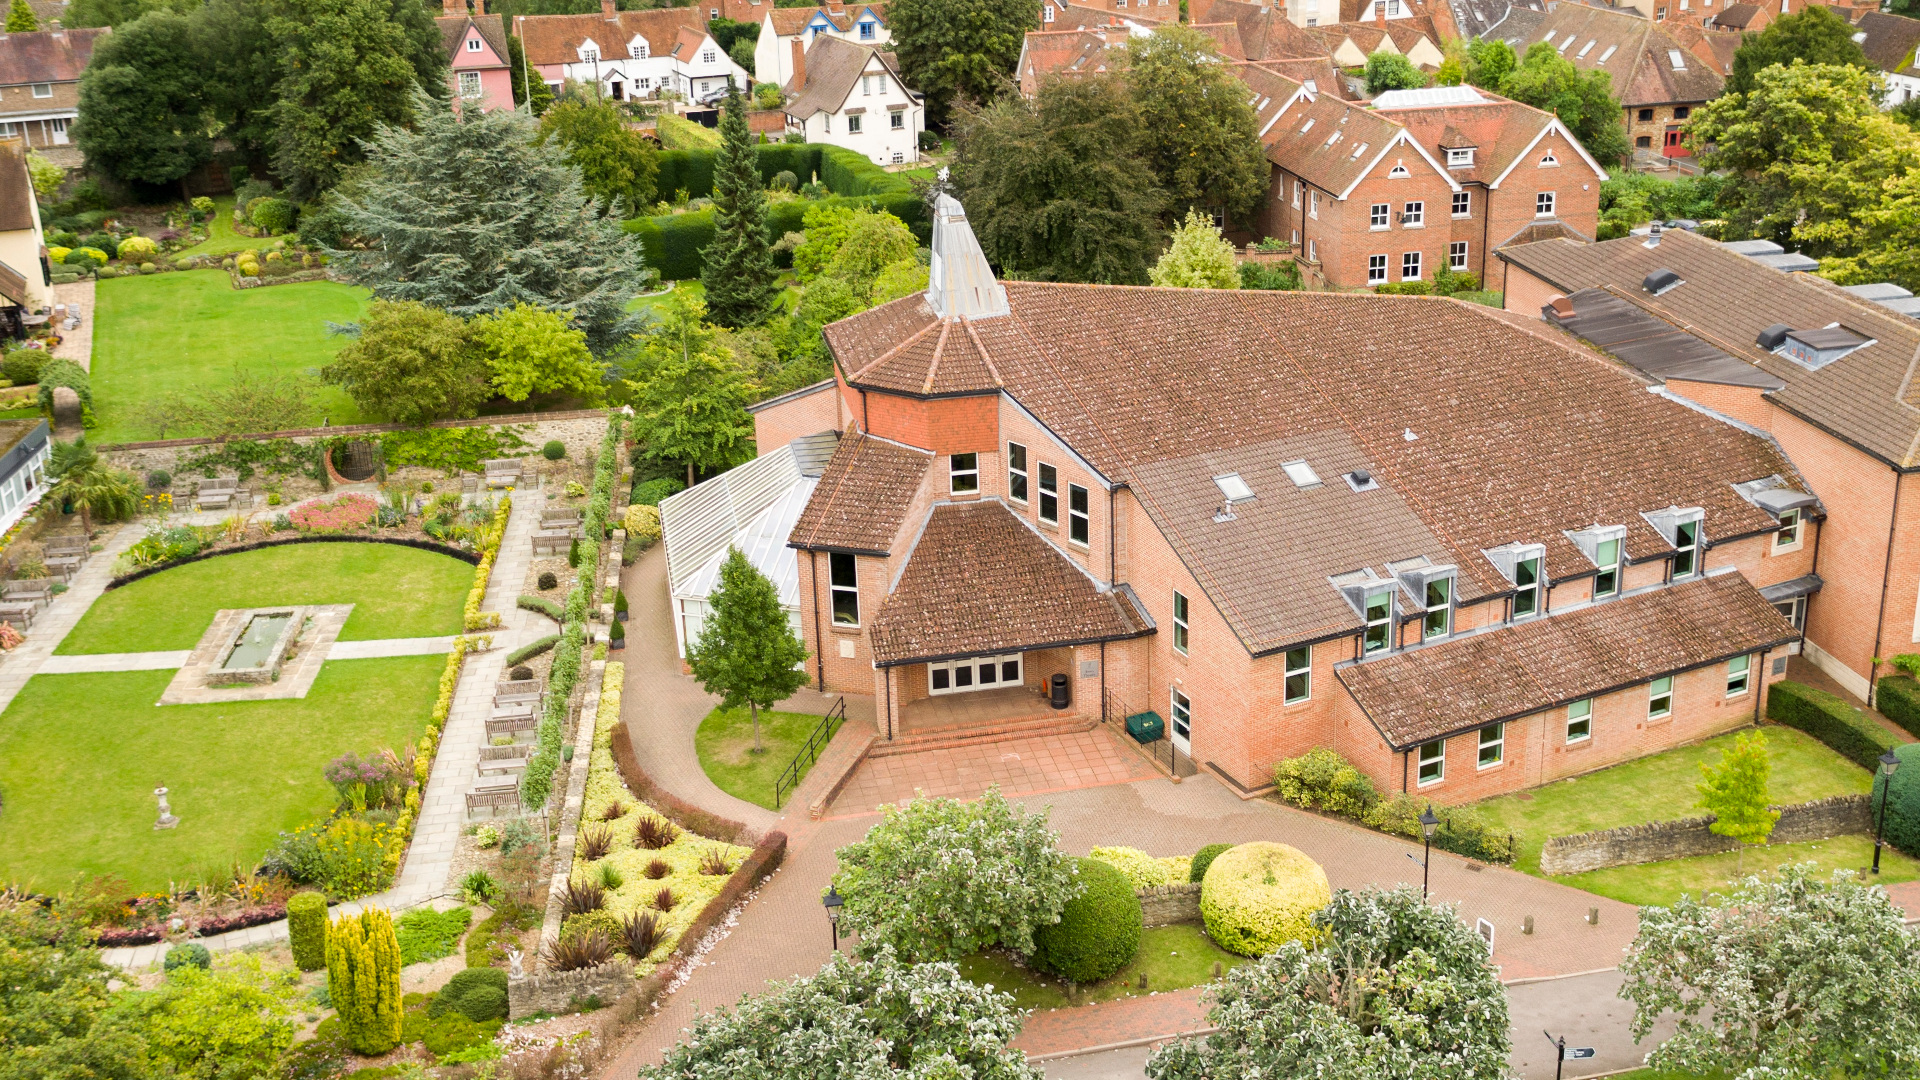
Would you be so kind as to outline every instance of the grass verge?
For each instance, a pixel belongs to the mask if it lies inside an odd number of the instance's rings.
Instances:
[[[777,809],[774,802],[774,784],[822,720],[819,715],[768,711],[760,712],[761,752],[755,753],[751,713],[745,708],[736,710],[714,710],[702,722],[696,734],[696,751],[705,774],[722,790],[744,800],[769,809]],[[804,766],[799,775],[803,778],[809,768]]]
[[[1559,882],[1620,901],[1638,905],[1670,905],[1685,895],[1699,896],[1728,889],[1737,877],[1765,873],[1785,865],[1812,863],[1822,879],[1836,869],[1854,869],[1877,885],[1920,879],[1920,863],[1888,847],[1882,848],[1882,872],[1876,879],[1865,873],[1872,863],[1873,839],[1862,836],[1843,836],[1815,842],[1769,845],[1751,848],[1742,853],[1731,853],[1612,868],[1555,878]]]
[[[242,236],[232,229],[232,215],[235,199],[232,195],[214,197],[215,209],[209,224],[209,239],[174,253],[170,257],[205,255],[221,255],[248,249],[257,249],[270,246],[276,238],[271,237],[261,238]]]
[[[1019,966],[1001,952],[981,953],[961,960],[960,973],[970,981],[1014,995],[1016,1007],[1025,1010],[1062,1008],[1197,986],[1210,980],[1216,960],[1227,970],[1252,961],[1222,950],[1208,938],[1197,924],[1177,924],[1144,929],[1135,959],[1108,980],[1079,987],[1075,996],[1068,998],[1064,983],[1040,972]],[[1141,990],[1138,982],[1144,972],[1149,988]]]

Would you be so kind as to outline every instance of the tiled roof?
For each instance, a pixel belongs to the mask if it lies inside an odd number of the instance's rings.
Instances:
[[[814,39],[806,50],[804,80],[790,79],[784,91],[793,98],[783,109],[787,115],[803,120],[821,111],[833,113],[842,107],[874,57],[904,86],[893,54],[833,36],[823,35]]]
[[[34,195],[26,162],[26,150],[24,142],[18,139],[0,140],[0,232],[31,230],[34,226]]]
[[[1287,18],[1283,8],[1276,5],[1248,3],[1237,0],[1214,0],[1209,4],[1189,3],[1190,20],[1197,28],[1212,24],[1231,23],[1235,25],[1240,51],[1238,55],[1229,55],[1228,59],[1289,59],[1327,56],[1329,51],[1312,33],[1296,25]]]
[[[1566,293],[1593,287],[1636,293],[1636,302],[1729,354],[1754,364],[1787,384],[1769,398],[1889,462],[1904,466],[1920,464],[1920,385],[1910,385],[1909,373],[1914,355],[1920,352],[1920,322],[1859,299],[1816,276],[1778,271],[1687,231],[1669,230],[1658,247],[1649,250],[1638,236],[1585,245],[1558,240],[1501,249],[1500,256]],[[1876,341],[1814,371],[1756,347],[1758,332],[1779,321],[1796,328],[1822,327],[1838,322],[1868,335]],[[1644,278],[1657,269],[1672,269],[1683,283],[1655,298],[1641,290]]]
[[[435,21],[441,32],[443,46],[450,57],[456,56],[467,36],[467,28],[471,26],[478,30],[482,38],[504,66],[509,62],[509,47],[497,19],[491,18],[474,19],[470,16],[451,16],[447,17],[436,17]]]
[[[111,32],[109,28],[92,28],[0,34],[0,86],[52,82],[76,82],[85,70],[96,42],[101,36]]]
[[[1494,28],[1503,22],[1513,10],[1534,10],[1544,14],[1546,0],[1519,0],[1513,4],[1501,0],[1449,0],[1447,5],[1457,28],[1457,35],[1470,40],[1475,37],[1495,38],[1503,35],[1494,32]]]
[[[1914,68],[1916,47],[1920,42],[1920,20],[1876,11],[1861,13],[1854,30],[1866,36],[1859,43],[1868,60],[1883,71],[1891,73],[1910,72]]]
[[[1558,580],[1594,572],[1563,530],[1639,522],[1639,513],[1674,505],[1703,507],[1709,538],[1744,535],[1774,527],[1774,518],[1743,500],[1730,485],[1794,471],[1770,442],[1646,392],[1608,360],[1580,346],[1516,328],[1484,307],[1436,298],[1007,283],[1011,315],[966,323],[1009,394],[1105,475],[1128,484],[1246,646],[1255,653],[1353,630],[1359,618],[1325,577],[1416,556],[1459,566],[1462,597],[1508,589],[1481,551],[1519,541],[1546,545],[1548,577]],[[937,322],[921,300],[911,297],[830,325],[826,340],[842,371],[858,371]],[[1233,521],[1213,521],[1222,499],[1211,478],[1228,470],[1253,478],[1256,500],[1236,506]],[[1305,457],[1326,483],[1299,490],[1276,471],[1287,455]],[[1643,527],[1629,535],[1629,556],[1648,557],[1666,550],[1655,532]],[[1355,493],[1338,474],[1364,467],[1381,486]]]
[[[578,63],[578,47],[589,38],[600,46],[602,59],[626,57],[628,44],[637,34],[647,41],[650,55],[669,55],[683,27],[704,31],[705,20],[699,10],[689,7],[617,12],[611,20],[598,11],[588,14],[523,16],[516,19],[528,63],[541,66]]]
[[[1247,57],[1245,47],[1240,38],[1238,25],[1230,22],[1193,25],[1192,29],[1211,37],[1222,57],[1231,61],[1246,61]]]
[[[1640,593],[1335,668],[1338,677],[1396,750],[1699,667],[1781,646],[1800,637],[1789,623],[1737,572],[1726,572],[1688,583]]]
[[[832,549],[887,555],[932,459],[933,455],[859,433],[841,438],[820,479],[814,495],[791,531],[790,545],[804,549]]]
[[[838,30],[844,32],[850,30],[863,12],[870,8],[884,25],[886,2],[878,2],[870,4],[857,4],[840,7],[792,7],[776,8],[769,13],[777,35],[790,37],[801,33],[816,15],[822,15]]]
[[[1122,591],[1102,589],[1091,577],[998,500],[933,506],[895,587],[873,620],[870,634],[876,666],[1130,638],[1152,631],[1151,623]]]
[[[1052,74],[1077,74],[1102,72],[1106,70],[1105,55],[1108,45],[1107,37],[1101,32],[1092,30],[1051,30],[1047,31],[1029,31],[1025,36],[1022,61],[1017,74],[1025,88],[1031,91],[1037,88],[1038,81]]]
[[[1379,157],[1404,130],[1386,115],[1325,93],[1287,105],[1287,99],[1275,94],[1258,118],[1268,159],[1323,190],[1340,196],[1366,175]],[[1417,153],[1403,146],[1395,152],[1404,157],[1418,157]],[[1277,75],[1268,78],[1298,89],[1298,85]],[[1246,79],[1246,68],[1235,68]],[[1285,107],[1275,121],[1273,113]]]
[[[1345,82],[1330,56],[1305,58],[1273,59],[1251,62],[1248,68],[1257,68],[1301,84],[1312,81],[1316,93],[1343,98],[1347,97]],[[1260,88],[1253,79],[1240,72],[1236,64],[1236,73],[1256,89]]]
[[[1481,90],[1485,102],[1478,104],[1416,107],[1381,111],[1384,115],[1408,129],[1415,141],[1430,151],[1443,165],[1447,162],[1441,147],[1475,147],[1473,166],[1445,170],[1458,182],[1477,181],[1489,183],[1500,179],[1522,154],[1527,151],[1556,120],[1552,114]],[[1562,161],[1562,167],[1580,168],[1581,162]],[[1597,175],[1604,180],[1604,171],[1596,169]],[[1574,142],[1570,131],[1561,133]]]
[[[1715,25],[1738,30],[1747,28],[1761,12],[1757,5],[1749,3],[1734,3],[1726,6],[1714,19]]]
[[[1491,35],[1512,42],[1517,54],[1551,34],[1554,47],[1581,70],[1604,70],[1610,75],[1613,94],[1625,107],[1671,103],[1705,102],[1719,96],[1724,84],[1718,59],[1700,28],[1677,22],[1656,23],[1632,11],[1615,11],[1565,2],[1535,21],[1535,13],[1515,11]],[[1673,64],[1674,52],[1680,53],[1681,65]]]

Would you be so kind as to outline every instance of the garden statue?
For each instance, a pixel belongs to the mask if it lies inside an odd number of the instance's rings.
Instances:
[[[510,963],[510,979],[522,979],[526,977],[522,964],[523,952],[517,949],[508,949],[508,956]]]
[[[165,786],[159,786],[154,792],[158,800],[159,816],[154,826],[156,830],[175,828],[179,823],[179,818],[171,813],[170,805],[167,798],[168,790]]]

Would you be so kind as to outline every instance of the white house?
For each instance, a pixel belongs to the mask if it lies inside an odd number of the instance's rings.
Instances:
[[[804,48],[821,36],[840,38],[865,45],[884,46],[890,42],[891,36],[884,18],[885,3],[805,8],[777,8],[766,12],[755,49],[755,80],[785,86],[793,76],[793,46],[797,41]]]
[[[712,101],[725,93],[730,78],[745,89],[749,73],[733,61],[706,31],[702,12],[690,7],[617,12],[613,0],[603,0],[598,14],[517,16],[514,22],[529,64],[556,92],[569,79],[598,84],[606,96],[614,100],[656,97],[666,90],[694,102]]]
[[[1852,39],[1862,50],[1869,61],[1883,72],[1885,83],[1883,107],[1892,108],[1920,96],[1920,67],[1915,64],[1916,47],[1920,47],[1920,20],[1879,12],[1865,12],[1858,17]]]
[[[803,133],[808,142],[826,143],[858,151],[878,165],[897,164],[918,161],[918,135],[925,125],[923,98],[906,87],[892,53],[824,34],[803,51],[798,39],[791,44],[794,75],[785,86],[787,131]]]

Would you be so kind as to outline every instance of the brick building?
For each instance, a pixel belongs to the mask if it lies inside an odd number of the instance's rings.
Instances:
[[[1384,93],[1367,107],[1318,93],[1275,73],[1241,66],[1241,78],[1256,91],[1261,137],[1273,169],[1269,195],[1257,232],[1290,240],[1300,259],[1328,285],[1353,288],[1431,279],[1439,267],[1473,273],[1490,289],[1502,288],[1505,266],[1488,255],[1504,244],[1561,232],[1589,239],[1597,228],[1599,189],[1607,174],[1554,115],[1467,86]]]
[[[97,40],[112,31],[106,27],[0,34],[0,138],[22,138],[31,149],[68,146],[71,142],[70,127],[78,115],[79,81],[86,68]]]
[[[1507,309],[1536,317],[1558,296],[1569,314],[1553,321],[1620,357],[1641,378],[1775,439],[1822,498],[1830,518],[1814,538],[1814,576],[1770,597],[1805,630],[1806,656],[1858,697],[1871,698],[1872,683],[1889,669],[1873,659],[1920,651],[1920,398],[1909,375],[1920,346],[1920,325],[1906,312],[1920,306],[1905,290],[1885,285],[1842,288],[1810,274],[1782,272],[1731,247],[1682,231],[1669,231],[1652,247],[1640,236],[1587,245],[1552,240],[1501,251],[1510,266]],[[1867,297],[1889,297],[1890,308]]]
[[[1179,770],[1209,769],[1243,790],[1262,787],[1275,760],[1330,745],[1383,785],[1452,804],[1577,773],[1750,722],[1797,632],[1755,589],[1809,574],[1817,529],[1803,481],[1769,439],[1646,391],[1603,359],[1492,309],[1436,298],[995,282],[956,200],[937,200],[930,289],[826,327],[836,378],[755,412],[762,447],[826,417],[844,432],[791,532],[810,673],[825,691],[873,695],[882,738],[1063,717],[1112,722],[1150,711],[1165,719]],[[1069,700],[1048,703],[1056,676]]]

